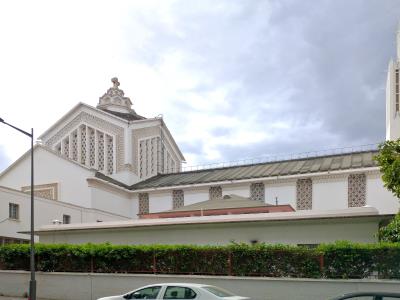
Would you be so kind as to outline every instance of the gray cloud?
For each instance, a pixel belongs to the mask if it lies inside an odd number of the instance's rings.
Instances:
[[[147,47],[158,49],[160,54],[175,51],[185,54],[185,68],[189,74],[197,74],[201,83],[191,91],[204,98],[207,106],[207,93],[218,87],[228,87],[226,98],[229,104],[226,108],[215,113],[222,116],[231,116],[248,123],[256,130],[275,132],[275,138],[268,140],[261,140],[254,145],[217,146],[225,160],[276,153],[294,153],[314,149],[321,149],[377,142],[384,139],[385,73],[388,60],[395,52],[394,38],[400,9],[400,1],[336,1],[265,1],[219,2],[225,9],[216,9],[211,5],[199,9],[185,1],[177,3],[172,12],[175,23],[175,28],[179,28],[180,36],[166,29],[156,22],[148,23],[153,36],[148,42]],[[193,109],[182,100],[174,99],[175,106],[165,113],[189,122]],[[209,131],[211,135],[218,136],[238,129],[217,127]],[[204,153],[198,152],[184,144],[182,150],[198,155],[200,161],[208,162]],[[172,132],[184,131],[185,127],[178,127],[172,121]],[[273,128],[275,123],[288,124],[288,129]],[[157,64],[161,59],[153,59],[150,63]]]

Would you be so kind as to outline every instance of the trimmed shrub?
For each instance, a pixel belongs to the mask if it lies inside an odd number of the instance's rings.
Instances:
[[[35,249],[36,270],[47,272],[80,272],[125,273],[190,274],[199,274],[245,276],[289,277],[316,278],[364,278],[373,277],[393,279],[400,279],[400,243],[359,244],[347,242],[338,242],[333,244],[324,244],[315,249],[309,249],[295,246],[258,244],[254,246],[243,244],[236,244],[225,246],[165,245],[122,245],[100,244],[71,245],[61,244],[36,244]],[[0,267],[9,270],[29,270],[29,261],[30,249],[28,244],[0,246]]]

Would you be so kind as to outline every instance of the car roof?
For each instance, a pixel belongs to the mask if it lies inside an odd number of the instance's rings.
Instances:
[[[144,289],[146,287],[159,286],[163,285],[162,286],[166,285],[173,286],[193,287],[197,287],[198,288],[206,286],[211,286],[206,284],[190,283],[181,283],[169,282],[167,283],[159,283],[143,286]]]

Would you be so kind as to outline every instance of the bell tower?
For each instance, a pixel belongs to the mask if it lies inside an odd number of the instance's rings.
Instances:
[[[396,36],[396,49],[397,54],[395,60],[391,59],[389,63],[388,70],[386,90],[386,140],[396,140],[400,138],[400,80],[399,76],[400,66],[400,22]]]

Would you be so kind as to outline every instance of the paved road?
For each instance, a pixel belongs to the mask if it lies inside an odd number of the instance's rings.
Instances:
[[[27,298],[11,297],[0,296],[0,300],[27,300]],[[39,300],[45,300],[43,299],[36,299]]]

